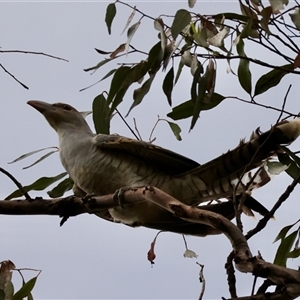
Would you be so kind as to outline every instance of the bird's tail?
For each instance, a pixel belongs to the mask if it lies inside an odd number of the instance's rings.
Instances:
[[[225,197],[229,197],[250,191],[267,183],[270,179],[270,174],[266,162],[273,156],[282,151],[280,145],[288,145],[294,141],[300,134],[300,118],[283,121],[275,125],[267,132],[261,133],[259,129],[252,133],[249,142],[242,141],[236,148],[197,168],[182,175],[183,176],[190,176],[196,186],[199,179],[205,183],[206,188],[198,191],[202,200],[197,203],[211,199],[215,199]]]

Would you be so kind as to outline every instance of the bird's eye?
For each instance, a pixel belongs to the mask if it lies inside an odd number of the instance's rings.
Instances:
[[[66,104],[63,106],[64,111],[65,110],[71,110],[71,106],[70,106]]]

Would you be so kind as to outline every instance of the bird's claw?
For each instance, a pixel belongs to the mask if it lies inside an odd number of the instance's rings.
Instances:
[[[122,208],[124,209],[125,208],[124,205],[123,196],[125,192],[130,190],[134,190],[134,188],[129,186],[125,186],[127,187],[123,187],[117,190],[116,191],[113,196],[113,200]]]
[[[86,203],[92,200],[94,196],[95,197],[97,195],[94,194],[87,194],[80,199],[85,203]]]

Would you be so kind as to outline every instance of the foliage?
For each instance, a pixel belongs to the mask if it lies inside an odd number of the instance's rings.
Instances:
[[[16,269],[14,263],[10,261],[2,261],[0,264],[0,299],[7,300],[21,300],[26,297],[29,300],[33,299],[31,292],[35,285],[36,281],[38,277],[41,272],[40,270],[26,269],[29,270],[38,272],[38,275],[32,278],[26,282],[22,273],[23,269]],[[12,277],[13,271],[18,271],[22,278],[22,287],[18,291],[14,292],[14,286],[12,282]]]

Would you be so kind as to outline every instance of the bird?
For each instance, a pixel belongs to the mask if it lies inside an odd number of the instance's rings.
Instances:
[[[50,103],[30,99],[27,103],[41,113],[59,136],[59,152],[61,163],[74,183],[73,191],[79,195],[95,195],[100,196],[114,193],[123,188],[130,187],[153,186],[162,190],[185,204],[206,209],[220,213],[229,219],[234,218],[234,208],[231,201],[223,202],[218,204],[203,206],[199,204],[212,200],[224,198],[240,197],[247,192],[247,200],[250,208],[256,209],[264,214],[269,211],[251,196],[251,191],[255,188],[262,186],[271,179],[266,167],[266,161],[281,151],[280,145],[287,145],[294,141],[300,134],[300,119],[284,120],[262,134],[258,128],[252,135],[247,143],[243,139],[236,148],[202,165],[182,155],[148,142],[133,139],[115,134],[111,135],[93,133],[83,115],[68,103]],[[145,201],[125,207],[120,206],[110,209],[104,214],[98,214],[102,218],[134,227],[141,226],[184,234],[189,234],[203,236],[220,233],[214,229],[202,224],[193,224],[175,217],[170,213],[152,203]],[[253,169],[257,170],[252,174]]]

